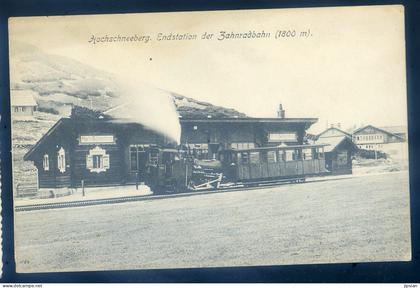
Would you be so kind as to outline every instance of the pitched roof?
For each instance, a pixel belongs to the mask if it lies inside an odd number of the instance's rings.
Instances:
[[[351,143],[353,149],[357,149],[356,145],[352,142],[350,138],[346,136],[336,136],[334,137],[329,137],[321,138],[316,141],[316,144],[326,144],[329,146],[325,146],[324,151],[325,152],[331,152],[335,150],[339,145],[346,141],[348,141],[348,143]]]
[[[35,145],[31,147],[29,151],[24,155],[24,161],[31,160],[33,153],[38,150],[39,147],[43,145],[43,143],[45,143],[49,136],[54,133],[60,128],[67,122],[68,123],[69,118],[61,118],[40,138]]]
[[[407,133],[407,126],[402,125],[400,126],[392,126],[378,127],[381,129],[389,132],[395,134],[403,134]]]
[[[339,128],[335,127],[331,127],[327,129],[317,135],[317,138],[319,138],[324,134],[328,132],[328,131],[335,130],[349,137],[351,137],[351,134],[344,131]],[[335,136],[328,136],[331,137],[337,137],[337,135],[333,135]]]
[[[36,103],[35,98],[38,94],[33,91],[29,90],[11,90],[10,96],[11,98],[11,106],[37,106],[37,101]]]
[[[367,125],[363,127],[357,129],[352,133],[353,135],[358,133],[358,132],[362,131],[367,128],[370,128],[375,129],[379,131],[390,135],[396,137],[400,139],[404,139],[402,137],[395,134],[387,131],[383,129],[376,127],[372,125]]]

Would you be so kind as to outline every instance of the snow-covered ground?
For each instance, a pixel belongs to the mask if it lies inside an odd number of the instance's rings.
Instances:
[[[120,204],[22,212],[15,213],[16,260],[18,272],[164,268],[321,263],[410,260],[410,227],[408,177],[408,172],[394,172],[391,178],[389,174],[350,178],[341,180],[288,185],[265,189],[191,196]]]

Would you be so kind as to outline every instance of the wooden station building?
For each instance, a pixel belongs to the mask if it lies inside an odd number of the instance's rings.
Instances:
[[[181,144],[187,147],[198,158],[208,159],[217,158],[218,153],[227,149],[249,149],[261,147],[284,145],[299,145],[304,144],[306,130],[318,120],[315,118],[223,118],[219,119],[209,118],[204,119],[181,119]]]
[[[73,109],[71,117],[60,119],[27,153],[23,159],[27,161],[33,161],[38,170],[38,182],[39,188],[58,189],[56,188],[80,187],[82,182],[87,186],[105,186],[122,185],[135,182],[137,177],[142,177],[146,162],[151,163],[156,160],[157,155],[152,148],[157,147],[167,149],[178,148],[177,144],[161,134],[134,123],[122,123],[101,115],[93,113],[87,117]],[[314,118],[225,118],[181,119],[181,147],[191,153],[198,159],[217,159],[223,149],[244,149],[271,146],[304,144],[306,130],[318,120]]]

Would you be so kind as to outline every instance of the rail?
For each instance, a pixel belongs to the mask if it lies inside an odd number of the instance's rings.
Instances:
[[[221,187],[218,189],[212,189],[196,191],[187,191],[174,194],[147,195],[143,196],[129,196],[107,199],[83,200],[68,202],[26,205],[16,206],[14,211],[18,212],[49,209],[70,208],[88,206],[93,206],[107,204],[117,204],[121,203],[143,201],[173,198],[195,196],[206,194],[225,193],[239,191],[245,191],[259,189],[265,189],[287,184],[290,184],[290,178],[288,181],[284,180],[263,182],[245,183],[250,186],[239,185],[227,187]],[[306,183],[322,182],[347,179],[350,177],[342,176],[334,176],[334,178],[314,179],[306,178]],[[295,183],[304,183],[297,180]]]

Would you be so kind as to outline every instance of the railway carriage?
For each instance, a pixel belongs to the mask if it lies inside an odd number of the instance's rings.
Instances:
[[[278,181],[300,182],[311,176],[326,173],[323,145],[306,145],[306,130],[318,120],[314,118],[284,118],[284,110],[280,109],[278,118],[253,118],[249,117],[237,118],[212,117],[204,118],[180,118],[181,138],[177,141],[138,123],[118,121],[107,115],[76,106],[72,111],[70,118],[61,118],[25,155],[23,159],[33,161],[38,171],[38,182],[36,187],[40,194],[53,192],[54,196],[76,188],[128,185],[145,183],[150,186],[154,193],[193,191],[205,189],[215,189],[238,185],[258,185],[265,182]]]
[[[251,149],[231,150],[225,152],[223,158],[224,163],[230,179],[236,182],[249,182],[281,179],[302,181],[309,176],[319,175],[328,172],[325,168],[324,149],[324,145],[292,145],[294,146],[264,147]]]
[[[164,149],[158,154],[165,158],[159,160],[159,167],[151,170],[150,180],[149,184],[154,191],[165,192],[211,189],[217,189],[222,187],[245,186],[251,186],[273,182],[304,182],[307,177],[323,175],[329,172],[325,167],[324,148],[325,144],[318,145],[301,145],[270,147],[264,147],[249,149],[231,149],[221,151],[217,158],[208,160],[201,160],[195,159],[184,151],[180,152],[174,149]]]

